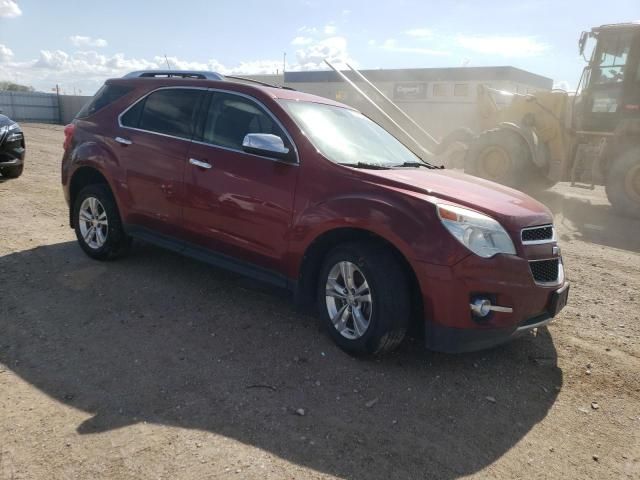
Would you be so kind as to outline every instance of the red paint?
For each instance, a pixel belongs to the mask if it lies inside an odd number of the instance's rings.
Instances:
[[[62,178],[67,200],[71,177],[79,167],[90,166],[103,174],[113,191],[124,223],[137,224],[237,258],[273,270],[294,281],[298,280],[305,251],[319,235],[341,227],[365,229],[387,240],[403,254],[417,277],[423,299],[425,321],[442,326],[471,329],[511,327],[543,311],[555,287],[542,287],[534,283],[527,261],[553,257],[552,244],[524,247],[518,238],[523,227],[553,223],[552,215],[546,207],[519,191],[454,171],[418,169],[364,170],[337,165],[324,158],[312,145],[276,100],[282,98],[341,105],[332,101],[299,92],[209,80],[131,79],[114,81],[136,86],[134,91],[85,120],[75,120],[74,150],[65,152]],[[253,155],[118,127],[117,115],[136,99],[161,86],[186,86],[214,88],[243,93],[257,99],[277,117],[290,134],[298,150],[300,165],[268,160]],[[441,224],[436,212],[435,202],[459,205],[491,215],[508,231],[517,250],[517,256],[498,255],[490,259],[479,258],[457,242]],[[514,314],[497,313],[486,325],[474,321],[469,312],[469,298],[475,291],[496,294],[498,304],[514,306]],[[189,163],[189,157],[212,163],[213,169],[204,170]],[[118,135],[134,142],[126,147],[112,140]]]

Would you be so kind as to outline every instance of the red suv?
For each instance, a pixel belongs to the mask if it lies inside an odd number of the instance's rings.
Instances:
[[[492,346],[550,321],[566,304],[568,287],[549,209],[521,192],[487,181],[427,164],[384,129],[354,109],[330,100],[284,88],[254,84],[209,72],[144,71],[108,81],[65,131],[62,183],[70,211],[70,222],[85,253],[100,261],[123,254],[134,237],[291,290],[300,303],[315,302],[328,331],[339,346],[352,353],[380,353],[398,347],[410,325],[420,325],[428,348],[443,351],[468,351]]]

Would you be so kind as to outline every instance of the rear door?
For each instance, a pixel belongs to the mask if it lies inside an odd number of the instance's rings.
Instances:
[[[183,176],[189,147],[202,98],[206,93],[206,89],[178,87],[156,89],[120,115],[118,135],[112,140],[125,174],[126,185],[124,189],[129,214],[125,221],[131,227],[141,227],[166,236],[180,237],[182,233],[184,190]]]
[[[294,194],[299,170],[297,160],[287,161],[246,153],[241,146],[247,133],[266,133],[281,136],[287,148],[296,150],[291,139],[277,119],[265,106],[252,97],[227,91],[212,91],[204,113],[200,132],[196,132],[189,154],[190,161],[185,170],[186,199],[184,213],[185,225],[190,241],[206,248],[239,258],[250,264],[271,270],[280,270],[287,247],[288,235],[292,217]]]

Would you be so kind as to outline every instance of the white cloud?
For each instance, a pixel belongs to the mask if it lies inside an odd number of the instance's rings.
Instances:
[[[333,63],[345,63],[343,62],[355,63],[350,58],[347,49],[347,41],[345,37],[335,36],[320,40],[311,44],[305,48],[296,51],[297,65],[293,65],[290,70],[309,70],[322,69],[327,68],[323,61],[326,59]]]
[[[314,34],[318,33],[318,29],[315,27],[301,26],[303,27],[298,28],[298,32],[303,33],[314,35]]]
[[[0,0],[0,18],[14,18],[22,15],[22,12],[15,0]]]
[[[439,56],[447,56],[451,54],[451,52],[444,50],[427,48],[423,47],[419,47],[403,46],[399,45],[396,39],[391,38],[386,40],[381,44],[381,48],[386,51],[402,53],[410,53],[422,55]]]
[[[291,42],[292,45],[297,46],[307,45],[313,42],[313,39],[309,37],[300,36],[296,36]]]
[[[428,38],[433,36],[433,34],[432,30],[425,28],[418,28],[414,29],[411,29],[404,32],[406,36],[407,35],[412,37],[423,38]]]
[[[122,53],[108,55],[89,47],[102,45],[100,39],[76,35],[69,38],[79,47],[77,51],[53,50],[41,50],[37,58],[24,61],[15,61],[13,53],[8,47],[0,46],[0,77],[9,76],[23,84],[32,85],[39,90],[50,91],[57,83],[67,92],[81,90],[88,95],[96,91],[107,78],[119,77],[131,71],[149,69],[163,69],[167,68],[166,59],[161,55],[143,58],[130,57]],[[326,36],[323,29],[305,26],[298,30],[302,33],[294,38],[291,43],[297,48],[292,60],[287,56],[287,71],[295,71],[325,69],[324,58],[332,62],[357,64],[349,57],[346,37],[332,35]],[[244,61],[231,65],[221,63],[215,59],[202,59],[196,60],[173,57],[167,57],[172,69],[216,71],[224,75],[274,74],[282,71],[282,59],[257,59]]]
[[[323,30],[324,34],[329,35],[334,35],[337,31],[337,27],[333,24],[328,24],[324,26]]]
[[[0,43],[0,64],[10,62],[14,55],[12,50],[4,45]]]
[[[166,59],[160,55],[149,58],[139,58],[129,57],[121,53],[106,55],[93,51],[77,51],[72,53],[60,50],[42,50],[36,59],[25,61],[14,61],[12,51],[7,47],[0,45],[0,78],[9,77],[22,84],[32,85],[39,90],[48,91],[58,83],[67,94],[81,89],[85,94],[93,94],[107,78],[121,77],[130,71],[150,69],[166,69]],[[175,57],[167,57],[172,69],[216,71],[224,75],[273,74],[282,70],[282,59],[261,59],[241,62],[235,65],[225,65],[214,59],[203,61],[188,60]],[[287,69],[296,70],[303,69],[299,64],[292,64]]]
[[[460,46],[466,49],[480,54],[497,55],[505,57],[529,57],[541,55],[549,49],[550,45],[537,41],[535,37],[519,36],[477,36],[459,35],[456,39],[456,43]]]
[[[68,38],[74,46],[79,47],[106,47],[108,44],[106,40],[99,38],[94,38],[87,36],[75,35]]]

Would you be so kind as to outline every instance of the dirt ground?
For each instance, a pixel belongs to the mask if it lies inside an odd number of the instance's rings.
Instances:
[[[493,350],[456,356],[425,352],[418,341],[407,341],[398,352],[377,361],[354,359],[340,352],[320,330],[313,318],[296,310],[286,296],[236,276],[148,245],[137,244],[128,258],[102,264],[84,256],[67,224],[67,211],[60,185],[62,127],[27,124],[28,162],[22,178],[0,182],[0,479],[79,479],[340,478],[356,479],[549,478],[619,479],[640,477],[640,222],[615,217],[602,191],[577,190],[561,184],[540,198],[555,212],[568,275],[573,285],[569,305],[549,328]]]

